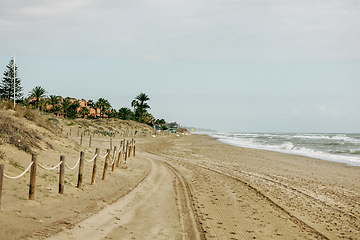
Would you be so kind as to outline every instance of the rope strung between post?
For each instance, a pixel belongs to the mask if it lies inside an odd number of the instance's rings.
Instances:
[[[53,170],[60,166],[62,164],[62,160],[59,164],[58,162],[58,165],[55,166],[50,168],[47,168],[43,166],[39,163],[36,164],[42,168],[42,169],[49,170]]]
[[[104,158],[109,154],[107,153],[102,157],[103,156],[99,156],[100,158]]]
[[[72,167],[69,167],[65,162],[65,166],[69,169],[72,170],[76,168],[80,161],[80,157],[74,167],[70,168]]]
[[[118,152],[115,152],[113,156],[112,162],[110,163],[111,165],[114,164],[115,159],[116,157],[116,153]]]
[[[19,178],[25,174],[30,168],[32,166],[33,162],[30,163],[30,164],[24,172],[19,175],[15,177],[8,176],[5,174],[3,174],[4,177],[10,179],[15,179]]]
[[[98,154],[94,154],[96,155],[90,160],[83,159],[86,160],[84,161],[90,162],[94,161],[96,157]]]

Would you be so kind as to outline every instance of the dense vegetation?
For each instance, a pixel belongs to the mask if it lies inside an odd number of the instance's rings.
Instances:
[[[18,70],[13,59],[12,59],[6,67],[2,81],[0,84],[0,99],[4,102],[8,102],[9,109],[14,99],[14,81],[15,83],[15,99],[17,104],[32,109],[37,109],[40,111],[49,112],[67,118],[117,118],[125,120],[132,120],[150,125],[157,125],[162,126],[166,123],[164,119],[155,119],[153,115],[148,112],[148,109],[151,109],[150,105],[147,103],[151,98],[145,93],[138,94],[131,103],[132,110],[126,107],[123,107],[118,110],[114,109],[109,101],[101,97],[96,101],[91,99],[87,100],[83,99],[80,100],[75,98],[52,95],[46,95],[47,93],[43,87],[39,86],[35,86],[29,93],[27,97],[23,97],[20,77],[18,79]]]

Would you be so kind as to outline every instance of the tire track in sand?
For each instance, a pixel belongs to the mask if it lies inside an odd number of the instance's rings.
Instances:
[[[206,239],[198,217],[194,211],[193,205],[194,206],[190,188],[185,178],[172,166],[168,162],[164,162],[173,174],[176,180],[175,183],[175,187],[177,198],[177,202],[179,210],[180,216],[180,222],[184,230],[184,239],[188,239],[201,240]]]
[[[256,189],[238,179],[221,172],[184,161],[185,162],[173,161],[171,156],[162,156],[163,159],[169,163],[188,179],[193,190],[196,209],[201,224],[207,239],[215,238],[218,239],[266,239],[270,238],[283,239],[326,239],[328,238],[287,212]]]
[[[69,239],[166,239],[195,239],[191,229],[190,231],[187,225],[181,226],[180,222],[179,207],[177,201],[177,194],[175,191],[174,186],[179,180],[170,169],[169,167],[160,161],[155,160],[153,156],[148,154],[143,154],[142,157],[150,161],[151,165],[151,170],[149,174],[136,188],[113,204],[108,206],[98,213],[78,224],[72,229],[68,229],[50,238],[54,240]],[[182,184],[178,184],[177,189],[177,193],[186,192],[182,188]],[[182,213],[187,210],[183,206]],[[184,218],[186,223],[188,218]]]

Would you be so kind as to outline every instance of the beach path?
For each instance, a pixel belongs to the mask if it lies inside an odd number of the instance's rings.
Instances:
[[[149,175],[135,188],[131,192],[120,199],[116,202],[78,224],[71,229],[67,229],[50,238],[55,240],[66,239],[168,239],[200,239],[197,231],[191,223],[195,221],[189,218],[191,218],[187,209],[185,195],[179,196],[183,191],[181,183],[175,174],[170,170],[168,166],[160,161],[155,160],[154,157],[147,154],[141,154],[141,158],[146,158],[151,164],[151,169]]]

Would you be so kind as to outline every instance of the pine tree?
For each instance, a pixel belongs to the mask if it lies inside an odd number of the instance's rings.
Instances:
[[[6,67],[2,81],[0,84],[0,98],[2,99],[13,100],[14,94],[14,61],[12,58],[9,63]],[[20,100],[23,95],[22,90],[23,92],[23,89],[21,85],[21,81],[19,77],[18,76],[18,70],[15,63],[15,98],[16,100]]]

